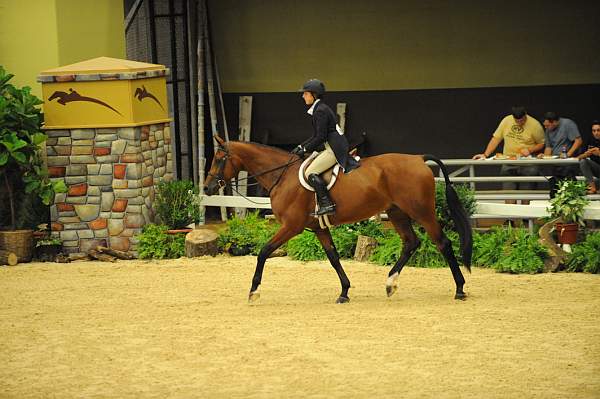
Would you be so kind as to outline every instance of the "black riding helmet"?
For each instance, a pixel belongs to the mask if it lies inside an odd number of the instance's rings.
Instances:
[[[315,98],[321,98],[325,92],[325,88],[324,83],[317,79],[310,79],[304,84],[302,88],[297,91],[302,92],[311,92]]]

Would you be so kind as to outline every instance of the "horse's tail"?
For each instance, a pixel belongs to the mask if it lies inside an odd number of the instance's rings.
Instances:
[[[440,168],[444,176],[445,182],[445,193],[451,219],[452,219],[459,235],[462,260],[466,268],[470,271],[473,244],[472,239],[472,231],[469,219],[463,206],[459,199],[457,194],[451,183],[447,169],[441,160],[435,156],[430,154],[425,154],[422,158],[426,161],[430,160],[436,163]]]

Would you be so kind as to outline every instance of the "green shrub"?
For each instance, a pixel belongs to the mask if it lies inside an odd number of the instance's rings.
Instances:
[[[142,233],[138,237],[138,256],[142,259],[152,259],[179,258],[185,254],[185,234],[167,234],[168,227],[165,225],[147,224],[143,229]]]
[[[227,221],[227,227],[219,233],[218,245],[223,250],[231,252],[233,254],[245,254],[250,253],[257,255],[263,246],[268,242],[278,229],[279,225],[274,222],[272,223],[260,216],[258,211],[254,212],[248,213],[245,218],[239,218],[236,216]]]
[[[567,267],[566,271],[575,272],[585,272],[597,274],[600,273],[600,232],[587,234],[584,241],[573,246],[573,252],[569,257],[566,265]]]
[[[38,196],[44,206],[48,206],[52,203],[57,192],[66,192],[67,188],[63,178],[50,179],[42,157],[43,143],[48,137],[42,131],[43,115],[39,107],[43,102],[31,93],[31,87],[16,87],[8,82],[15,76],[6,72],[4,68],[0,65],[0,174],[3,190],[6,194],[0,206],[7,206],[8,210],[3,213],[0,224],[13,230],[17,227],[17,209],[21,208],[23,198],[32,194]],[[24,221],[25,225],[30,222]]]
[[[321,260],[326,259],[326,255],[319,241],[314,233],[309,231],[304,231],[301,234],[291,239],[287,245],[287,254],[294,260],[306,261]]]
[[[504,243],[508,241],[510,236],[510,228],[492,227],[489,232],[480,234],[474,234],[473,239],[473,255],[472,260],[474,265],[481,267],[491,267],[498,262],[503,255],[502,250]]]
[[[421,241],[421,244],[407,263],[407,265],[418,267],[435,268],[447,267],[448,264],[443,256],[422,228],[417,228],[415,232]],[[450,241],[455,255],[459,253],[460,242],[457,233],[453,231],[446,231],[445,234]]]
[[[421,228],[416,228],[415,232],[421,243],[418,248],[408,261],[407,265],[419,267],[436,268],[448,266],[446,260],[429,238],[426,232]],[[391,232],[384,237],[378,240],[378,245],[370,259],[373,262],[383,265],[393,265],[400,257],[402,251],[403,243],[400,237],[395,232]],[[459,244],[458,234],[451,231],[444,232],[451,242],[455,253],[458,253]]]
[[[353,258],[357,241],[359,235],[364,235],[375,238],[383,237],[384,231],[383,225],[379,222],[371,220],[366,220],[356,223],[337,226],[331,229],[331,233],[333,241],[340,258]],[[287,247],[287,254],[294,259],[305,261],[326,259],[326,255],[317,237],[312,232],[306,231],[301,234],[291,239]]]
[[[360,222],[337,226],[331,229],[332,237],[340,258],[352,258],[355,252],[357,240],[359,235],[369,236],[376,239],[384,236],[384,230],[383,225],[379,222],[371,220],[366,220]]]
[[[450,217],[445,192],[445,182],[436,182],[435,189],[435,204],[436,216],[442,227],[446,230],[454,230],[454,223]],[[453,186],[458,196],[458,197],[464,208],[468,217],[474,214],[476,209],[476,202],[474,190],[467,184],[453,184]]]
[[[163,181],[158,184],[156,194],[154,206],[157,214],[161,221],[171,229],[182,229],[192,223],[199,221],[200,217],[200,210],[198,202],[198,190],[190,180],[172,181]]]
[[[380,265],[393,265],[400,257],[403,245],[403,243],[399,235],[393,232],[391,232],[383,237],[377,238],[378,245],[374,250],[369,260]]]
[[[508,229],[508,236],[506,240],[499,249],[500,255],[499,259],[491,266],[498,271],[502,272],[519,273],[528,273],[532,274],[542,272],[544,268],[544,259],[548,256],[547,249],[540,244],[537,236],[530,233],[525,229],[512,229]]]

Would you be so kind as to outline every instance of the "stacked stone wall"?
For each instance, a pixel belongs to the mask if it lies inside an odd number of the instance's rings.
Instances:
[[[169,124],[160,123],[135,127],[58,130],[48,130],[47,152],[50,177],[54,179],[64,179],[69,192],[57,194],[51,209],[52,230],[63,242],[63,247],[66,253],[85,253],[99,245],[119,250],[137,252],[137,235],[144,225],[154,221],[153,203],[156,185],[162,180],[172,180],[172,156]]]

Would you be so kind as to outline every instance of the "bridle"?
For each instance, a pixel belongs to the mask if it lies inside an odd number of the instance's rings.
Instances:
[[[230,152],[226,147],[219,145],[218,150],[222,151],[226,154],[224,156],[216,160],[218,169],[216,175],[209,172],[207,175],[213,177],[216,181],[219,188],[223,188],[227,186],[227,183],[223,175],[226,163],[230,156]]]
[[[208,175],[215,179],[219,188],[223,188],[227,186],[231,187],[236,193],[252,202],[255,202],[250,200],[242,194],[232,185],[225,180],[224,175],[224,171],[227,161],[231,155],[228,148],[219,144],[217,149],[224,152],[224,156],[216,160],[217,166],[217,174],[208,173]],[[280,181],[289,166],[303,159],[299,158],[292,160],[291,157],[288,162],[282,165],[237,180],[238,182],[255,178],[280,169],[283,169],[272,186],[268,190],[268,196],[274,188]],[[257,185],[260,183],[251,183],[247,186]]]

